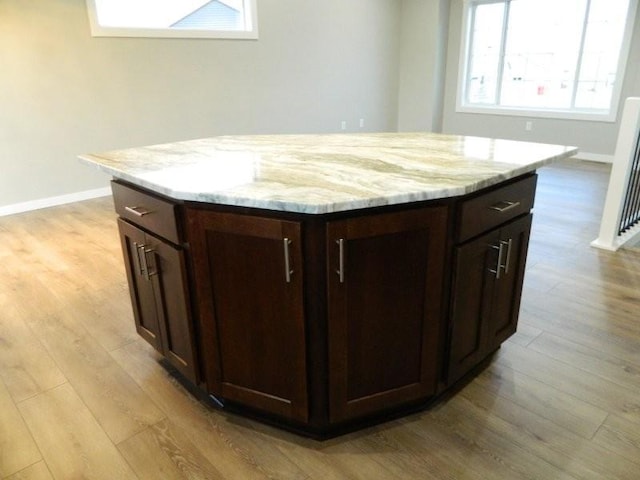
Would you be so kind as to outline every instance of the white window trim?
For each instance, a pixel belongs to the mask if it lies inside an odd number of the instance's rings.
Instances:
[[[87,9],[92,37],[132,37],[155,38],[190,38],[213,39],[258,39],[257,4],[257,0],[248,0],[250,7],[250,26],[247,30],[233,31],[198,29],[157,28],[128,28],[106,27],[99,24],[95,0],[86,0]],[[223,0],[220,1],[227,3]]]
[[[634,27],[638,0],[630,0],[625,29],[625,34],[622,41],[618,78],[612,96],[611,110],[607,112],[553,109],[539,109],[495,106],[465,105],[465,93],[467,74],[467,58],[469,38],[468,33],[471,21],[470,6],[473,0],[463,0],[463,18],[461,34],[456,102],[456,112],[465,113],[528,117],[607,122],[612,123],[616,122],[621,99],[622,89],[626,73]],[[494,3],[493,0],[481,0],[474,3]]]

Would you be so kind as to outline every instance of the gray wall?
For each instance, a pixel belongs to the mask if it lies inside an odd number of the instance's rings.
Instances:
[[[400,61],[398,103],[398,131],[436,131],[441,129],[444,86],[443,80],[445,71],[448,18],[448,0],[401,0],[401,11]]]
[[[532,118],[514,116],[458,113],[455,109],[462,22],[463,0],[451,0],[447,62],[445,99],[443,121],[443,132],[450,133],[496,137],[539,142],[575,145],[583,152],[596,155],[583,155],[588,158],[599,158],[614,154],[622,108],[619,109],[617,122],[601,122]],[[621,102],[627,97],[640,95],[640,26],[637,20],[632,40],[631,49],[624,80]],[[533,131],[525,131],[525,123],[530,119],[533,123]]]
[[[0,207],[104,187],[107,177],[77,162],[76,154],[223,134],[328,132],[339,131],[344,119],[349,132],[359,130],[359,118],[365,119],[364,131],[394,131],[397,125],[400,22],[400,0],[258,0],[260,39],[256,41],[165,39],[91,38],[84,0],[0,0]]]
[[[577,145],[582,151],[605,156],[613,154],[619,123],[572,121],[535,118],[533,131],[525,132],[525,117],[455,113],[455,102],[463,0],[259,0],[259,41],[163,39],[91,38],[84,0],[0,0],[0,214],[3,207],[107,186],[107,177],[77,162],[76,154],[223,134],[331,132],[340,131],[341,121],[347,121],[347,131],[359,131],[359,119],[364,118],[366,131],[424,130]],[[640,95],[640,26],[636,25],[622,96]]]

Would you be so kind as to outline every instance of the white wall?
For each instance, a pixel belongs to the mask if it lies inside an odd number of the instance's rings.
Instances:
[[[445,100],[443,120],[443,132],[449,133],[495,137],[578,146],[584,157],[592,159],[605,159],[614,153],[622,108],[619,109],[617,122],[602,122],[531,118],[513,116],[459,113],[455,111],[462,22],[463,0],[451,0],[446,78]],[[627,96],[640,96],[640,23],[637,19],[624,81],[621,104]],[[533,121],[533,131],[525,131],[525,121]]]
[[[107,186],[107,177],[76,161],[76,154],[223,134],[328,132],[340,130],[341,120],[347,121],[347,131],[359,130],[358,120],[364,118],[366,131],[395,130],[397,124],[400,21],[400,0],[259,0],[259,41],[164,39],[91,38],[84,0],[0,0],[0,207]]]
[[[402,0],[401,11],[401,29],[400,52],[398,131],[441,131],[443,108],[449,10],[449,0]]]

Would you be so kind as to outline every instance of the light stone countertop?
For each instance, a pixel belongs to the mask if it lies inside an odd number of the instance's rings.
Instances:
[[[425,133],[371,133],[362,134],[225,136],[134,148],[80,156],[81,161],[97,166],[100,170],[113,176],[178,200],[192,201],[312,214],[319,214],[459,196],[490,186],[535,170],[547,164],[576,154],[578,150],[574,147],[485,138]]]

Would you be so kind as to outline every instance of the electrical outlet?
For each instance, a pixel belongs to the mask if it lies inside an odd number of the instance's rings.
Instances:
[[[347,122],[343,120],[341,123],[341,128],[343,131],[347,129]]]
[[[528,131],[532,131],[533,127],[533,122],[531,121],[526,121],[525,126],[525,130]]]
[[[360,118],[359,123],[359,127],[362,128],[364,127],[364,118]]]

